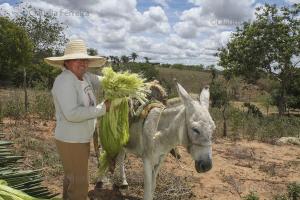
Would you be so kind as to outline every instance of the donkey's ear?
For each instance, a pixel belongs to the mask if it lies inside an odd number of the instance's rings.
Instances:
[[[179,96],[185,105],[188,105],[193,99],[191,97],[182,86],[178,83],[177,84],[177,91],[179,95]]]
[[[199,98],[200,102],[200,104],[207,108],[208,110],[209,106],[209,102],[210,96],[209,87],[208,85],[203,88]]]

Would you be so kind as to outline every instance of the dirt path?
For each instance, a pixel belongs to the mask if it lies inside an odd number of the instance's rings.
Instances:
[[[294,181],[300,181],[300,148],[296,146],[277,146],[255,141],[239,141],[235,142],[227,140],[220,139],[213,145],[213,160],[214,164],[212,170],[204,174],[198,174],[194,169],[194,162],[184,148],[180,148],[180,153],[182,157],[178,163],[172,156],[168,156],[161,171],[164,173],[169,172],[176,176],[180,177],[185,184],[191,188],[192,192],[190,199],[235,200],[241,199],[241,197],[247,195],[250,191],[254,191],[259,195],[260,199],[273,199],[274,195],[283,194],[286,190],[287,184]],[[135,172],[141,176],[140,168],[141,164],[132,154],[129,159],[130,161],[127,165],[129,174]],[[159,185],[165,185],[161,182],[165,180],[159,180]],[[134,189],[129,187],[129,189],[136,193]]]
[[[300,181],[300,148],[295,146],[276,146],[258,142],[256,141],[241,141],[235,142],[223,140],[218,140],[213,147],[214,157],[214,166],[212,170],[205,174],[197,174],[193,169],[190,157],[182,150],[183,158],[182,162],[186,169],[184,171],[178,173],[184,176],[188,176],[191,180],[189,184],[193,187],[193,191],[198,197],[194,199],[213,199],[217,200],[226,199],[238,199],[252,191],[256,191],[259,195],[261,199],[272,199],[273,195],[277,194],[286,190],[286,186],[289,182]],[[173,166],[173,161],[168,159],[166,167]],[[178,169],[174,168],[175,174],[177,174]]]
[[[274,195],[285,193],[287,184],[294,181],[300,182],[300,147],[291,145],[280,146],[263,143],[256,141],[251,141],[241,140],[236,142],[223,139],[217,139],[213,146],[213,169],[207,173],[199,174],[194,170],[194,164],[189,154],[183,148],[179,148],[180,153],[182,158],[178,161],[169,154],[162,168],[158,182],[156,196],[164,200],[168,198],[175,199],[174,195],[182,195],[182,199],[194,199],[231,200],[240,199],[251,191],[256,191],[261,199],[273,199]],[[15,124],[10,121],[6,120],[4,130],[7,134],[7,139],[14,141],[15,143],[16,152],[27,157],[25,161],[24,168],[44,168],[45,181],[45,185],[49,186],[54,192],[61,192],[62,182],[62,170],[56,153],[51,131],[55,125],[52,121],[46,122],[38,120],[31,120],[30,125],[26,122],[19,122]],[[142,185],[143,180],[142,173],[142,161],[133,155],[129,155],[126,160],[129,188],[121,191],[123,195],[129,196],[131,200],[136,199],[141,199],[143,194]],[[96,172],[97,160],[91,148],[90,171],[90,183],[96,181]],[[108,187],[107,194],[111,196],[111,191]],[[89,189],[93,189],[93,184],[91,184]]]

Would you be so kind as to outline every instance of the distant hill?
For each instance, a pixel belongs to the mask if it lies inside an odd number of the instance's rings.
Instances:
[[[205,85],[209,85],[211,82],[212,76],[210,72],[205,70],[201,71],[182,69],[171,68],[155,67],[159,72],[158,78],[162,85],[166,88],[170,98],[177,96],[177,93],[174,81],[173,82],[174,77],[189,93],[199,94],[202,89]],[[258,85],[254,85],[245,83],[242,79],[237,79],[231,83],[231,87],[235,89],[235,96],[234,101],[251,102],[255,102],[259,100],[260,96],[261,96],[267,93],[263,90],[268,90],[267,85],[270,84],[267,79],[261,79],[258,83]]]
[[[169,90],[168,93],[174,96],[176,92],[175,88],[175,84],[173,80],[175,78],[188,92],[193,93],[198,93],[202,90],[203,86],[209,84],[211,81],[211,75],[209,72],[201,71],[188,70],[182,69],[168,68],[156,67],[156,68],[159,72],[159,79],[164,86]]]

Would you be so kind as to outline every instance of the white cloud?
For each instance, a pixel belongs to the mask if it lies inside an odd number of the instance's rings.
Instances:
[[[284,0],[287,2],[292,3],[290,4],[300,3],[300,0]]]
[[[184,38],[195,38],[197,35],[197,27],[193,25],[194,24],[188,21],[186,22],[179,22],[175,24],[173,28],[174,28],[175,32],[179,35]]]
[[[149,10],[145,11],[144,13],[136,12],[132,19],[130,21],[130,30],[134,33],[146,31],[148,30],[153,31],[159,33],[167,33],[170,31],[170,27],[167,16],[166,15],[164,11],[161,7],[150,7]]]
[[[92,11],[96,13],[105,18],[110,17],[121,18],[119,17],[129,18],[133,16],[136,11],[136,0],[121,0],[123,1],[115,0],[101,0],[95,5],[90,8]]]
[[[59,5],[55,5],[44,1],[36,0],[34,0],[29,2],[27,1],[24,2],[27,3],[33,7],[37,9],[39,9],[43,10],[41,11],[46,13],[46,12],[56,17],[63,23],[71,27],[76,27],[80,26],[84,19],[85,15],[89,15],[88,14],[87,12],[84,13],[77,10],[71,10],[63,7]]]
[[[192,22],[195,26],[199,27],[206,26],[236,26],[249,19],[253,19],[254,13],[254,5],[253,7],[254,0],[244,0],[240,1],[230,0],[218,0],[214,1],[206,0],[199,1],[195,1],[196,4],[202,6],[195,7],[184,11],[180,17],[180,21],[188,21]]]
[[[150,49],[152,45],[154,42],[151,38],[143,36],[133,36],[128,39],[128,49],[131,51],[141,52],[142,51],[145,49]]]
[[[175,47],[179,49],[186,50],[196,50],[198,48],[196,44],[193,42],[189,40],[184,39],[178,36],[179,35],[172,34],[167,40],[166,42],[170,45]]]
[[[161,7],[169,8],[168,2],[172,0],[154,0],[155,4],[156,2],[157,4],[163,6]]]
[[[204,1],[202,0],[188,0],[188,2],[194,4],[198,6],[202,4],[200,3]]]
[[[203,15],[212,14],[218,19],[222,19],[241,20],[247,20],[251,17],[252,17],[253,10],[252,5],[254,4],[255,0],[242,0],[238,1],[234,0],[217,0],[213,1],[207,0],[203,0],[201,5],[203,9]]]
[[[226,45],[229,40],[232,33],[232,31],[224,31],[222,32],[218,32],[206,38],[201,41],[201,46],[206,49],[211,50],[211,53],[217,50],[218,48],[223,47]]]
[[[0,5],[0,16],[2,15],[6,15],[13,16],[13,13],[14,9],[12,5],[11,7],[11,5],[7,3],[4,3]]]
[[[234,30],[236,26],[240,26],[243,22],[254,18],[255,7],[253,4],[256,2],[253,0],[243,0],[239,1],[231,0],[217,0],[213,1],[209,0],[188,0],[196,6],[190,9],[183,11],[180,16],[180,21],[176,23],[173,27],[174,31],[181,37],[188,39],[201,39],[201,42],[205,41],[209,41],[209,44],[215,48],[222,46],[227,43],[230,31]],[[210,37],[214,35],[214,38]]]
[[[30,0],[24,0],[35,7],[58,13],[57,18],[70,27],[66,30],[67,38],[81,38],[85,40],[90,48],[97,48],[100,55],[128,55],[133,52],[136,52],[142,61],[145,56],[151,58],[152,62],[173,63],[200,64],[215,64],[218,60],[214,56],[216,49],[226,44],[229,39],[230,33],[237,24],[225,24],[237,16],[242,19],[250,17],[253,7],[250,0],[243,0],[240,2],[227,1],[233,7],[227,12],[223,11],[221,7],[226,6],[223,0],[210,1],[208,0],[188,0],[197,6],[190,9],[183,11],[176,10],[174,14],[178,20],[171,28],[166,12],[170,12],[169,6],[170,0],[153,0],[155,6],[149,7],[142,11],[138,10],[136,0],[89,0],[84,3],[78,0]],[[16,7],[6,4],[0,4],[0,8],[4,8],[8,11],[13,11]],[[66,13],[74,11],[84,12],[85,16],[72,14],[67,15]],[[235,5],[237,6],[240,11],[236,11]],[[216,1],[221,5],[216,5]]]

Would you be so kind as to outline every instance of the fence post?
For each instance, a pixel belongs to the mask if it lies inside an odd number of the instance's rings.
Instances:
[[[24,76],[23,81],[24,95],[25,93],[24,100],[25,108],[25,112],[27,115],[28,109],[28,101],[27,86],[27,78],[26,69],[24,66],[23,71],[24,73],[23,74]]]

